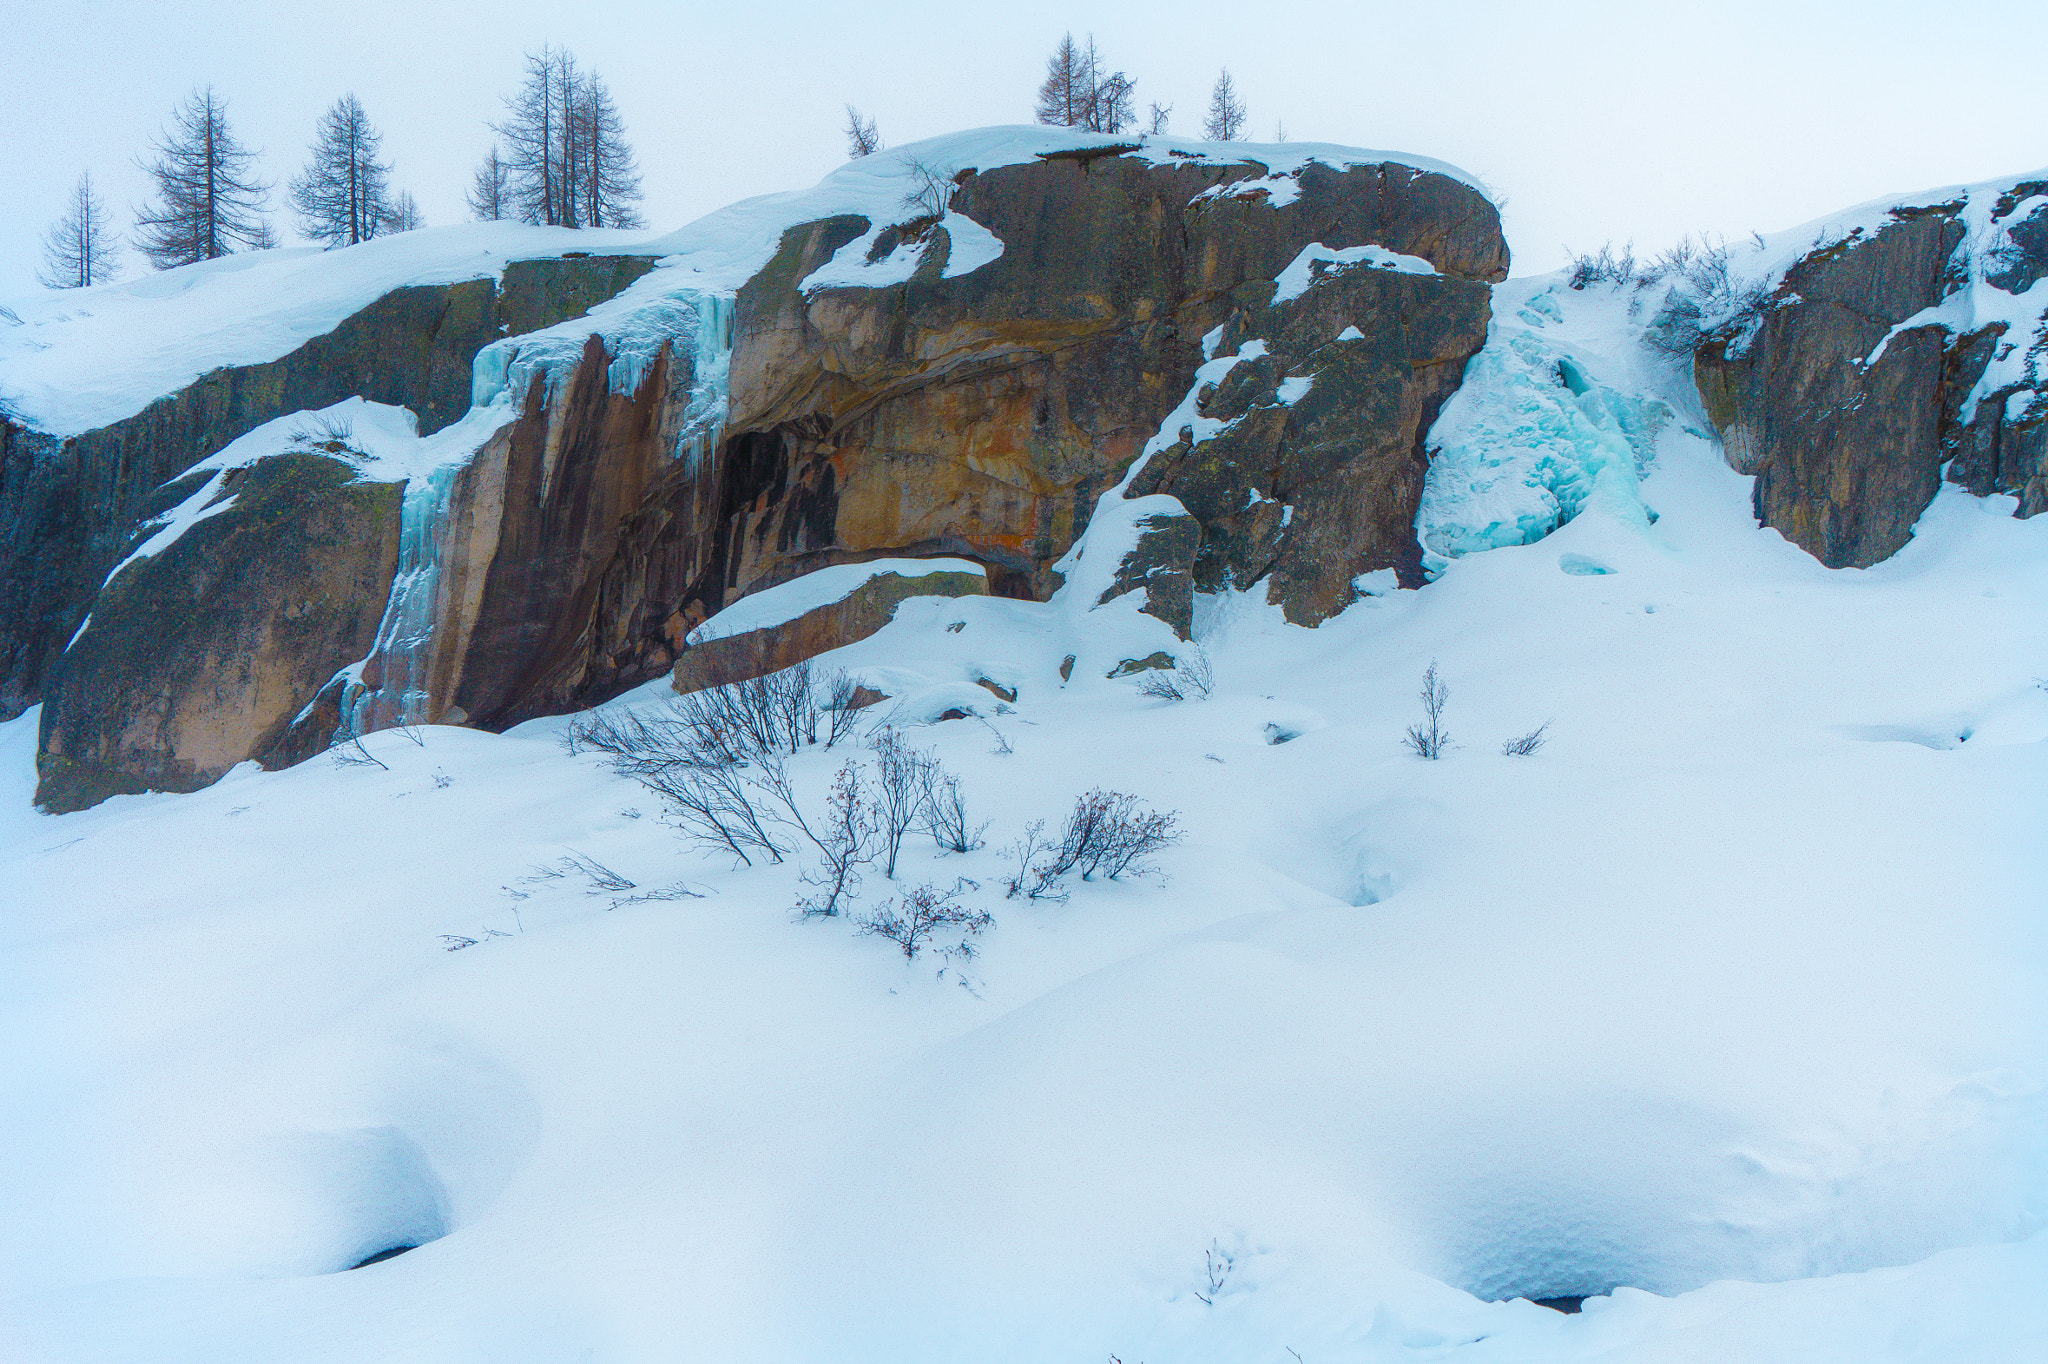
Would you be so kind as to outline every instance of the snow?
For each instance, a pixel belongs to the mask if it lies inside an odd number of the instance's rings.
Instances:
[[[692,645],[786,624],[813,610],[842,601],[876,577],[888,575],[916,578],[942,573],[961,573],[986,578],[986,567],[975,561],[956,558],[888,558],[821,568],[784,583],[751,593],[709,618],[690,632],[687,642]]]
[[[81,290],[39,290],[0,302],[0,409],[30,427],[63,438],[123,420],[216,368],[262,363],[281,357],[397,288],[500,277],[508,262],[576,253],[645,254],[655,249],[646,233],[540,228],[491,222],[402,233],[332,252],[310,247],[253,252]]]
[[[868,260],[879,238],[892,224],[878,220],[862,235],[836,251],[832,259],[807,276],[798,287],[805,294],[828,287],[882,288],[908,281],[923,260],[933,238],[904,241],[887,255]],[[1000,258],[1004,245],[985,227],[962,214],[946,212],[937,225],[946,232],[950,249],[940,276],[947,278],[965,275]]]
[[[1425,259],[1372,244],[1340,249],[1327,248],[1319,242],[1304,247],[1276,279],[1276,291],[1271,302],[1276,306],[1297,299],[1314,285],[1342,271],[1359,266],[1402,273],[1435,276],[1438,271]]]
[[[1622,1364],[1701,1359],[1841,1364],[2002,1364],[2048,1354],[2048,842],[2048,520],[1943,486],[1898,555],[1869,569],[1829,570],[1751,517],[1752,480],[1731,472],[1673,364],[1642,347],[1629,298],[1544,278],[1497,290],[1492,332],[1442,421],[1421,524],[1435,578],[1416,592],[1366,574],[1356,605],[1312,631],[1288,625],[1259,586],[1196,599],[1196,633],[1218,679],[1210,699],[1170,705],[1105,676],[1122,659],[1190,647],[1106,587],[1144,521],[1179,502],[1104,494],[1053,601],[912,597],[880,632],[821,658],[890,692],[881,715],[957,773],[989,846],[957,857],[913,836],[897,886],[869,869],[862,906],[930,880],[996,916],[974,962],[941,962],[794,912],[803,864],[734,866],[680,841],[651,792],[559,742],[567,716],[496,735],[446,726],[366,738],[386,768],[314,762],[52,817],[31,810],[37,713],[0,725],[0,1146],[0,1355],[29,1364],[657,1361],[892,1361]],[[1177,811],[1186,835],[1151,877],[1076,884],[1066,904],[1004,899],[1005,842],[1099,786]],[[493,403],[425,441],[400,409],[348,407],[365,475],[432,483],[511,410]],[[706,625],[770,626],[844,591],[822,572],[744,599]],[[1450,684],[1448,755],[1425,763],[1400,744],[1428,665]],[[638,899],[532,871],[576,854],[690,898]],[[1210,359],[1146,453],[1204,431],[1194,405],[1252,346]],[[199,473],[292,447],[305,416],[252,432]],[[859,744],[792,758],[793,779],[813,803]],[[1569,1318],[1508,1296],[1598,1293]],[[1547,719],[1549,744],[1525,759],[1498,748]],[[711,279],[640,300],[722,297]],[[660,682],[611,705],[658,707]]]
[[[1589,507],[1543,542],[1463,556],[1423,590],[1376,595],[1313,632],[1288,626],[1254,593],[1204,599],[1197,619],[1220,682],[1213,700],[1168,706],[1101,676],[1130,639],[1121,600],[1096,611],[994,598],[910,599],[885,630],[822,661],[888,681],[909,724],[938,696],[972,697],[1014,753],[976,720],[913,729],[962,779],[992,846],[965,858],[912,846],[906,880],[972,879],[997,919],[965,988],[841,923],[797,921],[795,867],[734,868],[681,844],[647,791],[557,746],[558,719],[497,736],[446,727],[367,740],[391,771],[315,763],[53,818],[28,812],[34,715],[0,729],[11,795],[0,807],[0,1013],[6,1149],[0,1339],[23,1361],[663,1360],[683,1338],[706,1357],[764,1360],[1306,1359],[2008,1361],[2046,1344],[2048,953],[2038,910],[2048,854],[2034,828],[2048,785],[2048,524],[1945,488],[1900,556],[1868,570],[1829,571],[1749,518],[1749,487],[1705,440],[1667,435],[1640,488],[1655,525]],[[1179,811],[1189,834],[1154,880],[1081,885],[1065,906],[1002,899],[1000,844],[1097,784]],[[686,881],[705,898],[633,904],[522,876],[574,850],[653,888]],[[1450,756],[1422,763],[1398,744],[1430,660],[1450,683]],[[1577,1318],[1483,1297],[1624,1286]],[[356,1273],[332,1273],[373,1250],[444,1231],[424,1248]],[[1551,744],[1526,760],[1496,746],[1548,718]],[[793,763],[815,798],[848,749]],[[1006,716],[974,679],[995,674],[1020,693]],[[1219,1292],[1206,1283],[1208,1251],[1234,1257]],[[1605,575],[1560,572],[1565,554],[1601,562]]]

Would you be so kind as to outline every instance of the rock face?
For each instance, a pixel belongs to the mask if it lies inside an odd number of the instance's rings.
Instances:
[[[1484,339],[1486,280],[1505,274],[1507,256],[1492,205],[1462,182],[1396,165],[1303,169],[1294,201],[1274,208],[1267,190],[1224,192],[1264,176],[1258,164],[1159,166],[1116,154],[1060,157],[959,176],[950,207],[1002,240],[999,260],[948,279],[952,239],[942,221],[881,233],[872,254],[924,243],[911,278],[883,288],[799,286],[873,224],[858,216],[795,225],[734,301],[729,402],[722,442],[702,461],[674,455],[681,414],[698,378],[688,346],[670,346],[631,394],[610,388],[607,353],[594,337],[579,367],[548,391],[535,382],[523,417],[459,476],[453,500],[428,719],[455,713],[489,728],[592,704],[673,669],[693,627],[740,597],[824,567],[882,557],[960,555],[986,565],[993,593],[1042,600],[1060,583],[1052,567],[1187,390],[1214,328],[1267,326],[1294,366],[1331,371],[1322,397],[1265,434],[1261,460],[1289,464],[1288,490],[1322,480],[1331,516],[1304,508],[1289,569],[1317,586],[1290,589],[1309,620],[1342,606],[1350,573],[1413,554],[1413,511],[1421,470],[1416,428]],[[1286,310],[1268,310],[1275,276],[1312,242],[1334,247],[1378,243],[1427,258],[1444,276],[1332,281]],[[1350,362],[1317,353],[1345,325],[1404,327],[1404,336],[1358,348]],[[1335,538],[1376,515],[1386,544],[1318,559],[1310,531]],[[1333,408],[1376,385],[1372,413],[1340,419]],[[1376,462],[1371,476],[1357,470],[1352,439]],[[1253,581],[1265,565],[1245,557],[1238,581]]]
[[[455,474],[434,517],[429,639],[417,657],[370,656],[359,674],[379,715],[399,662],[418,683],[413,718],[497,727],[590,704],[675,669],[684,679],[794,662],[871,629],[870,611],[847,610],[692,664],[689,631],[736,600],[821,568],[891,557],[962,556],[986,567],[988,591],[1043,600],[1060,585],[1057,563],[1193,385],[1209,344],[1267,346],[1197,404],[1228,430],[1154,453],[1134,493],[1169,493],[1185,504],[1143,585],[1184,632],[1194,584],[1267,582],[1292,619],[1313,623],[1345,605],[1355,573],[1394,564],[1414,578],[1414,513],[1429,417],[1485,337],[1487,282],[1505,276],[1508,258],[1493,205],[1462,180],[1397,164],[1304,167],[1281,177],[1256,162],[1163,161],[1102,146],[954,176],[945,210],[893,225],[831,215],[784,230],[771,260],[730,297],[730,355],[705,350],[707,296],[669,295],[659,343],[625,365],[624,343],[593,334],[580,357],[533,375],[519,412]],[[17,698],[32,698],[91,594],[164,481],[263,419],[353,394],[414,407],[428,430],[459,414],[470,354],[499,331],[541,323],[586,297],[566,282],[515,319],[511,273],[501,297],[482,284],[395,294],[296,357],[212,377],[123,425],[13,460],[7,494],[13,552],[51,546],[24,601],[5,605]],[[191,787],[249,755],[282,762],[323,748],[353,681],[321,670],[361,640],[352,588],[332,588],[334,627],[290,679],[291,704],[268,705],[270,664],[210,695],[86,650],[67,662],[44,717],[44,800],[67,805],[135,786]],[[1410,261],[1414,270],[1342,269],[1276,308],[1274,279],[1305,253],[1373,247]],[[866,260],[911,262],[891,283],[803,288],[806,279],[879,226]],[[316,554],[266,576],[258,601],[310,601],[313,582],[375,580]],[[710,365],[730,366],[722,439],[702,450],[687,441]],[[551,262],[593,298],[625,284],[644,262]],[[129,628],[131,612],[109,599],[86,637]],[[351,367],[356,355],[390,355],[392,373]],[[131,467],[109,452],[125,440],[148,454]],[[193,651],[214,638],[194,625]]]
[[[1459,384],[1466,361],[1485,344],[1490,294],[1484,281],[1460,274],[1407,272],[1361,262],[1331,271],[1296,299],[1261,307],[1255,295],[1244,299],[1220,338],[1219,352],[1255,355],[1232,366],[1197,403],[1199,416],[1225,424],[1215,435],[1197,440],[1191,425],[1174,445],[1153,456],[1133,481],[1130,495],[1171,494],[1201,527],[1186,568],[1192,590],[1267,582],[1269,596],[1295,624],[1316,625],[1357,599],[1351,583],[1360,574],[1392,567],[1405,587],[1424,582],[1415,522],[1428,464],[1424,441],[1440,407]],[[1188,633],[1178,585],[1167,607],[1161,585],[1175,580],[1148,568],[1151,610]]]
[[[1960,202],[1894,210],[1883,225],[1813,251],[1790,268],[1750,332],[1709,337],[1695,358],[1696,383],[1735,468],[1755,475],[1755,515],[1831,567],[1862,567],[1899,551],[1939,485],[1945,463],[1951,479],[1977,493],[2016,493],[2023,516],[2048,508],[2042,461],[2048,412],[2028,371],[1980,393],[1987,368],[2000,348],[2040,349],[2038,335],[2009,336],[2004,320],[1959,332],[1953,317],[1931,315],[1938,306],[1966,301],[1974,289],[2017,295],[2048,271],[2048,203],[2038,198],[2045,186],[2021,183],[1998,196],[1988,226],[1972,240]]]
[[[471,360],[490,341],[573,317],[624,288],[653,264],[644,256],[515,261],[499,283],[489,279],[397,289],[276,362],[218,370],[122,422],[61,441],[0,419],[0,718],[13,716],[41,697],[54,663],[88,611],[100,582],[127,551],[133,527],[162,506],[165,483],[267,420],[357,396],[413,409],[425,433],[461,418],[471,402]]]
[[[339,666],[363,656],[372,646],[398,556],[401,484],[358,482],[352,464],[323,454],[295,453],[268,459],[229,475],[217,498],[233,505],[192,526],[163,552],[124,564],[98,596],[92,621],[71,647],[46,705],[37,802],[51,811],[79,809],[122,792],[197,790],[248,758],[265,756],[283,740],[295,715]]]

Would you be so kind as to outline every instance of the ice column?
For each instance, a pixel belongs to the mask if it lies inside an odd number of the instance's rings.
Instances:
[[[362,668],[376,667],[378,686],[353,688],[344,700],[345,729],[358,735],[397,725],[422,723],[427,717],[428,677],[441,574],[441,550],[447,528],[453,484],[464,465],[451,460],[408,482],[402,503],[398,571],[372,651]]]

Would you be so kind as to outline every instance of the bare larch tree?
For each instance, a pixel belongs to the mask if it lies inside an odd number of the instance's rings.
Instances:
[[[513,216],[513,209],[509,167],[501,156],[497,145],[493,146],[476,168],[467,198],[472,217],[478,221],[499,221]]]
[[[1135,121],[1134,98],[1135,82],[1121,71],[1106,71],[1092,34],[1084,47],[1076,44],[1069,32],[1047,60],[1047,74],[1040,88],[1034,112],[1037,122],[1109,133],[1118,133]]]
[[[425,226],[425,221],[412,194],[408,191],[402,191],[392,197],[377,227],[379,234],[390,234],[412,231]]]
[[[883,145],[879,136],[875,120],[871,117],[864,117],[856,107],[849,103],[845,107],[847,119],[844,131],[847,142],[849,160],[858,159],[881,150]]]
[[[532,224],[574,227],[634,227],[642,221],[630,204],[641,197],[639,174],[620,117],[602,77],[582,72],[571,52],[549,46],[526,54],[527,69],[520,90],[506,101],[507,117],[491,126],[504,142],[512,215]]]
[[[1241,139],[1245,133],[1247,114],[1245,106],[1238,98],[1230,73],[1225,67],[1221,72],[1213,89],[1209,110],[1204,125],[1204,134],[1210,141],[1228,141]]]
[[[89,173],[82,173],[69,197],[63,216],[47,230],[43,240],[43,264],[37,275],[42,283],[51,288],[84,288],[112,279],[119,271],[117,260],[118,238],[106,221],[103,205],[92,189]]]
[[[342,96],[320,117],[307,166],[289,183],[289,196],[307,237],[333,247],[354,245],[379,234],[394,206],[388,191],[389,165],[379,159],[382,139],[353,92]]]
[[[155,181],[160,201],[137,209],[136,245],[158,270],[222,257],[241,247],[260,249],[276,244],[265,213],[269,188],[253,172],[256,154],[240,144],[227,123],[225,101],[209,86],[190,93],[152,147],[153,158],[139,164]]]

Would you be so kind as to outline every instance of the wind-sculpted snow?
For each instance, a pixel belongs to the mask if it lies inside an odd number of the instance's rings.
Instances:
[[[1545,540],[1456,557],[1424,588],[1378,593],[1309,631],[1252,593],[1204,596],[1194,617],[1217,678],[1211,699],[1167,705],[1105,676],[1129,638],[1129,597],[1097,609],[1085,554],[1060,599],[910,598],[881,632],[821,658],[892,695],[876,712],[956,772],[989,845],[958,856],[913,836],[896,883],[869,869],[861,909],[930,881],[996,916],[973,961],[904,957],[841,919],[800,920],[803,862],[746,868],[681,842],[651,791],[558,742],[566,722],[369,735],[379,766],[242,769],[192,796],[126,796],[59,818],[29,812],[35,716],[0,727],[1,978],[0,1123],[0,1340],[37,1364],[155,1364],[178,1359],[640,1364],[692,1355],[767,1363],[1087,1360],[1535,1364],[1784,1359],[1810,1364],[2011,1364],[2048,1347],[2048,954],[2039,914],[2048,856],[2036,826],[2048,775],[2048,520],[1946,488],[1898,555],[1869,569],[1831,572],[1751,519],[1749,483],[1675,420],[1640,483],[1655,522],[1594,496]],[[1128,791],[1186,828],[1154,878],[1076,883],[1066,904],[1004,899],[1005,843],[1093,788]],[[1446,756],[1426,763],[1400,745],[1429,663],[1450,683]],[[844,762],[874,763],[860,743],[789,760],[812,809]],[[614,892],[541,872],[576,854],[637,884]],[[1602,1293],[1574,1318],[1490,1296]],[[1549,744],[1530,758],[1498,750],[1547,718]],[[983,719],[918,724],[970,701]],[[1003,713],[980,677],[1017,693]]]

